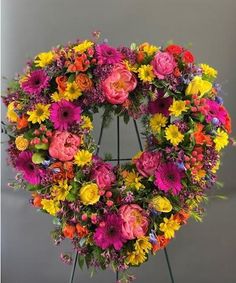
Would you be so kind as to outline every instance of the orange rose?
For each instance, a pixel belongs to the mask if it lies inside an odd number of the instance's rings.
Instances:
[[[81,90],[82,91],[86,91],[91,89],[93,85],[92,81],[91,80],[86,74],[80,73],[81,74],[77,75],[75,80],[77,84]]]
[[[82,238],[86,236],[87,234],[88,236],[88,229],[87,228],[83,226],[78,223],[76,226],[77,233],[79,238]]]
[[[64,76],[59,76],[56,78],[56,82],[58,86],[58,91],[60,92],[64,92],[66,90],[66,86],[67,78]]]
[[[19,130],[24,128],[28,126],[28,121],[25,115],[24,115],[20,118],[18,118],[17,123],[17,129]]]
[[[63,233],[66,238],[73,239],[74,237],[74,233],[75,235],[76,230],[74,226],[70,225],[66,224],[68,225],[65,225],[63,229]]]

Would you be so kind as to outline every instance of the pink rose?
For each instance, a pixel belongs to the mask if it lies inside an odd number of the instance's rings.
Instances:
[[[135,204],[132,204],[128,205],[124,205],[120,207],[119,212],[120,215],[123,220],[122,229],[122,234],[124,238],[129,240],[137,238],[144,236],[147,232],[149,223],[148,220],[147,215],[146,217],[145,212],[139,205]]]
[[[137,80],[131,72],[127,70],[125,66],[121,64],[116,64],[108,78],[106,78],[102,84],[102,85],[107,101],[111,103],[112,104],[123,104],[128,97],[130,91],[134,90],[137,84]]]
[[[176,63],[174,59],[173,55],[167,52],[158,52],[155,56],[151,63],[153,67],[154,74],[160,79],[164,79],[166,75],[171,74],[176,66]]]
[[[53,136],[50,144],[49,151],[50,156],[54,158],[58,159],[61,161],[67,161],[72,160],[80,145],[81,141],[80,137],[77,136],[66,131],[60,132],[62,131],[56,131]]]
[[[135,161],[137,169],[141,175],[142,175],[145,177],[153,176],[156,170],[160,163],[161,155],[159,152],[151,152],[145,151],[147,152],[143,152],[139,158]]]
[[[92,174],[92,179],[95,179],[97,184],[99,188],[103,190],[107,190],[110,189],[115,180],[116,180],[115,175],[112,170],[112,165],[107,163],[103,162],[93,169]]]

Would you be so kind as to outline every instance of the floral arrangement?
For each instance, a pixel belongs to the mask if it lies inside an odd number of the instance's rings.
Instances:
[[[8,125],[4,124],[9,136],[9,163],[17,170],[16,181],[9,185],[15,188],[24,188],[32,193],[31,204],[43,212],[52,215],[55,228],[51,235],[57,245],[65,238],[69,238],[79,254],[79,263],[81,268],[85,262],[88,267],[104,269],[112,265],[115,270],[124,271],[131,266],[138,266],[148,260],[148,256],[164,248],[190,216],[200,220],[204,212],[201,203],[207,199],[206,193],[216,181],[216,173],[220,164],[221,151],[229,142],[229,134],[231,130],[230,116],[223,104],[220,85],[215,82],[217,71],[208,65],[195,63],[194,55],[187,49],[179,45],[155,46],[148,43],[115,48],[104,42],[100,43],[95,40],[79,40],[75,43],[57,47],[47,52],[40,53],[28,62],[23,74],[17,76],[11,83],[3,100],[7,108]],[[117,166],[96,154],[97,145],[92,137],[93,117],[100,109],[104,110],[104,123],[106,127],[114,114],[124,118],[126,124],[130,117],[142,120],[145,149],[134,156],[131,162]],[[71,262],[70,256],[65,254],[61,259]]]

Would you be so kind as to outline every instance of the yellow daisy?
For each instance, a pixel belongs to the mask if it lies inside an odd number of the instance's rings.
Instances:
[[[147,44],[146,43],[143,47],[143,51],[149,56],[151,56],[156,53],[159,49],[158,47],[153,45]]]
[[[62,92],[54,92],[51,96],[52,100],[55,102],[57,102],[61,100],[62,99],[69,100],[66,96],[65,98],[65,94]]]
[[[171,114],[172,115],[177,117],[181,115],[183,111],[184,112],[188,110],[188,108],[186,105],[186,102],[181,100],[178,101],[174,100],[172,104],[169,108],[169,110]]]
[[[74,51],[79,53],[83,53],[89,48],[93,46],[94,44],[92,41],[86,40],[81,43],[73,47]]]
[[[217,135],[214,139],[214,142],[216,146],[215,147],[217,151],[219,151],[224,148],[224,147],[228,145],[229,141],[228,138],[228,134],[224,131],[219,128],[217,130]]]
[[[169,239],[174,238],[175,232],[176,231],[180,229],[180,223],[176,220],[175,220],[173,215],[170,215],[172,216],[168,219],[169,218],[163,218],[164,222],[160,224],[160,231],[162,231],[163,232],[166,239]]]
[[[200,64],[200,68],[202,69],[204,75],[209,76],[213,78],[216,78],[218,74],[218,71],[212,67],[206,64]]]
[[[151,117],[149,122],[150,124],[151,130],[153,134],[157,134],[160,133],[162,127],[166,127],[165,126],[167,122],[167,118],[163,115],[164,114],[159,113],[155,114]]]
[[[82,94],[82,93],[76,82],[75,81],[71,83],[67,83],[67,86],[65,91],[64,96],[67,97],[68,100],[72,101],[79,98]]]
[[[78,151],[74,157],[75,161],[75,165],[76,164],[81,167],[85,166],[86,165],[90,164],[90,163],[92,159],[92,153],[91,153],[87,150],[81,150],[79,151]]]
[[[50,104],[45,105],[40,103],[38,103],[37,105],[36,103],[35,109],[31,111],[28,111],[27,113],[29,116],[28,121],[32,122],[33,124],[37,123],[41,124],[41,122],[42,122],[49,118],[50,114],[49,108],[50,106]]]
[[[154,73],[153,72],[153,67],[150,65],[142,65],[138,70],[138,75],[141,80],[145,82],[152,82],[155,77]]]
[[[134,266],[135,265],[139,265],[145,261],[146,261],[147,257],[146,257],[145,253],[138,251],[134,251],[130,253],[129,253],[126,259],[126,263]]]
[[[174,146],[176,146],[181,142],[183,141],[184,137],[184,135],[179,131],[177,126],[175,125],[170,125],[165,131],[165,135],[166,139],[170,141]]]
[[[91,120],[88,116],[84,116],[83,114],[82,119],[82,123],[81,128],[84,129],[92,130],[93,129],[93,125]]]
[[[48,51],[50,52],[43,52],[39,54],[34,58],[36,58],[34,62],[37,67],[39,67],[43,68],[48,65],[53,61],[53,58],[54,56],[52,51]]]
[[[147,252],[152,249],[152,245],[149,240],[149,237],[147,237],[143,236],[143,237],[138,238],[135,243],[134,246],[136,251],[148,253]]]
[[[140,175],[133,170],[130,172],[128,172],[125,178],[125,184],[127,188],[134,189],[138,190],[144,188],[144,185],[140,182],[142,178]]]

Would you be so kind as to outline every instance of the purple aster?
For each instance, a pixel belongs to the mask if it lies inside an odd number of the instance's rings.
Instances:
[[[23,90],[27,93],[31,94],[36,95],[40,94],[44,89],[48,87],[49,83],[49,77],[44,70],[37,70],[33,71],[28,75],[26,80],[23,81],[21,85]]]
[[[155,173],[155,180],[154,184],[161,190],[165,192],[172,191],[173,194],[176,195],[179,193],[182,188],[181,180],[184,174],[182,170],[180,170],[176,164],[172,162],[167,162],[169,163],[164,163],[160,165],[157,169]]]
[[[34,185],[40,184],[41,178],[43,171],[44,170],[39,169],[32,161],[32,152],[28,151],[24,151],[20,153],[17,160],[16,161],[16,168],[22,172],[23,174],[23,178],[31,184]]]
[[[121,58],[121,53],[114,48],[106,44],[100,44],[102,45],[97,45],[96,50],[98,60],[98,64],[102,65],[105,64],[114,64],[120,62],[122,57]]]
[[[96,230],[94,234],[94,240],[96,245],[100,247],[104,250],[113,246],[118,252],[122,247],[126,240],[123,238],[122,233],[122,221],[121,217],[115,214],[109,214],[108,216],[107,214],[105,221],[101,223],[100,224],[100,225]]]
[[[76,122],[79,122],[81,118],[81,108],[68,101],[64,100],[60,101],[52,104],[51,109],[51,114],[50,118],[54,125],[54,128],[61,131],[66,130],[67,130],[69,126]]]
[[[158,113],[162,113],[164,115],[168,117],[169,115],[169,108],[172,103],[172,97],[164,97],[164,93],[159,93],[159,94],[156,100],[152,101],[149,101],[148,105],[148,109],[149,113],[154,114]]]

